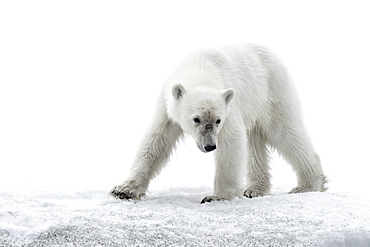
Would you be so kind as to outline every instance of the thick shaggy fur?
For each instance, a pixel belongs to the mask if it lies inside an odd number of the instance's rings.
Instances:
[[[167,162],[178,140],[186,133],[192,136],[201,151],[205,152],[214,151],[216,170],[213,195],[205,198],[202,202],[231,199],[237,196],[257,197],[267,195],[271,186],[269,168],[269,148],[276,149],[291,165],[297,176],[298,184],[291,192],[295,193],[325,190],[326,178],[323,173],[319,157],[316,153],[308,136],[301,118],[300,105],[295,89],[285,67],[278,58],[265,47],[249,44],[243,44],[221,49],[202,50],[188,57],[175,71],[165,84],[160,95],[156,115],[140,146],[128,179],[121,185],[114,187],[110,194],[121,199],[138,199],[146,193],[150,181]],[[243,188],[243,181],[246,177],[248,185]]]

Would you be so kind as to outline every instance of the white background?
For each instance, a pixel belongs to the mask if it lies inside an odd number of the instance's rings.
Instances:
[[[331,181],[331,190],[363,192],[368,188],[370,123],[369,117],[370,47],[369,25],[370,21],[369,7],[362,1],[145,1],[2,1],[0,5],[0,189],[59,188],[97,188],[109,191],[112,186],[121,182],[127,174],[138,144],[151,118],[160,86],[181,58],[199,48],[242,41],[250,41],[268,45],[286,64],[296,83],[302,102],[307,129],[321,158],[324,169]],[[213,166],[212,154],[204,154],[199,151],[191,139],[181,146],[160,178],[154,181],[151,188],[175,186],[212,186]],[[274,186],[295,185],[295,178],[289,166],[275,155],[272,161]]]

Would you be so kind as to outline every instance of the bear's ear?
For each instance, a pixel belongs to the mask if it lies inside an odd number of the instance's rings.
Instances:
[[[234,96],[234,90],[230,88],[228,89],[227,89],[223,92],[223,96],[226,104],[229,104],[233,98]]]
[[[180,84],[176,84],[172,86],[172,93],[174,98],[178,100],[181,100],[183,96],[184,96],[186,92],[184,87]]]

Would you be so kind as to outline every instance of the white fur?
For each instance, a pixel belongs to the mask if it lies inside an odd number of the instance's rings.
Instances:
[[[271,188],[269,168],[269,148],[276,149],[292,166],[297,176],[298,184],[291,192],[324,191],[326,180],[318,157],[305,130],[301,117],[300,104],[292,82],[284,66],[277,57],[264,47],[251,44],[241,44],[235,46],[218,49],[202,50],[188,57],[175,71],[164,86],[160,96],[156,114],[150,128],[140,146],[129,177],[122,185],[116,187],[111,191],[112,195],[122,199],[139,198],[146,193],[150,181],[167,162],[177,142],[184,132],[190,134],[195,140],[200,150],[204,152],[214,149],[216,168],[213,196],[207,197],[202,201],[230,199],[243,194],[248,197],[265,196]],[[246,176],[248,185],[242,189],[242,181]]]

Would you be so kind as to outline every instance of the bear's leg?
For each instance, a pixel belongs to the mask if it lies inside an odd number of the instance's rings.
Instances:
[[[183,134],[183,132],[179,125],[178,125],[169,119],[166,112],[165,107],[159,107],[159,109],[153,120],[152,124],[141,143],[138,149],[136,157],[131,169],[128,179],[123,183],[113,188],[110,192],[111,195],[119,199],[139,199],[144,196],[148,188],[150,180],[157,174],[158,174],[163,166],[167,163],[172,151],[176,145],[177,141]]]
[[[290,163],[297,177],[297,187],[293,188],[290,193],[300,193],[314,191],[325,191],[326,189],[325,185],[327,181],[326,177],[323,172],[319,156],[315,152],[312,144],[304,128],[297,128],[286,123],[283,128],[280,128],[279,132],[274,135],[275,139],[272,144],[288,163]]]
[[[216,165],[214,183],[214,192],[213,196],[208,196],[203,199],[201,203],[203,203],[218,200],[229,200],[242,195],[242,187],[245,164],[247,158],[246,135],[245,130],[236,126],[230,127],[232,120],[227,119],[221,131],[218,136],[218,141],[217,148],[214,155]]]
[[[248,134],[248,150],[249,154],[247,168],[247,182],[248,186],[244,193],[245,196],[250,198],[264,196],[269,193],[271,186],[270,180],[271,176],[269,172],[270,168],[268,163],[269,161],[269,150],[267,149],[265,136],[262,133],[259,127],[256,125]]]

